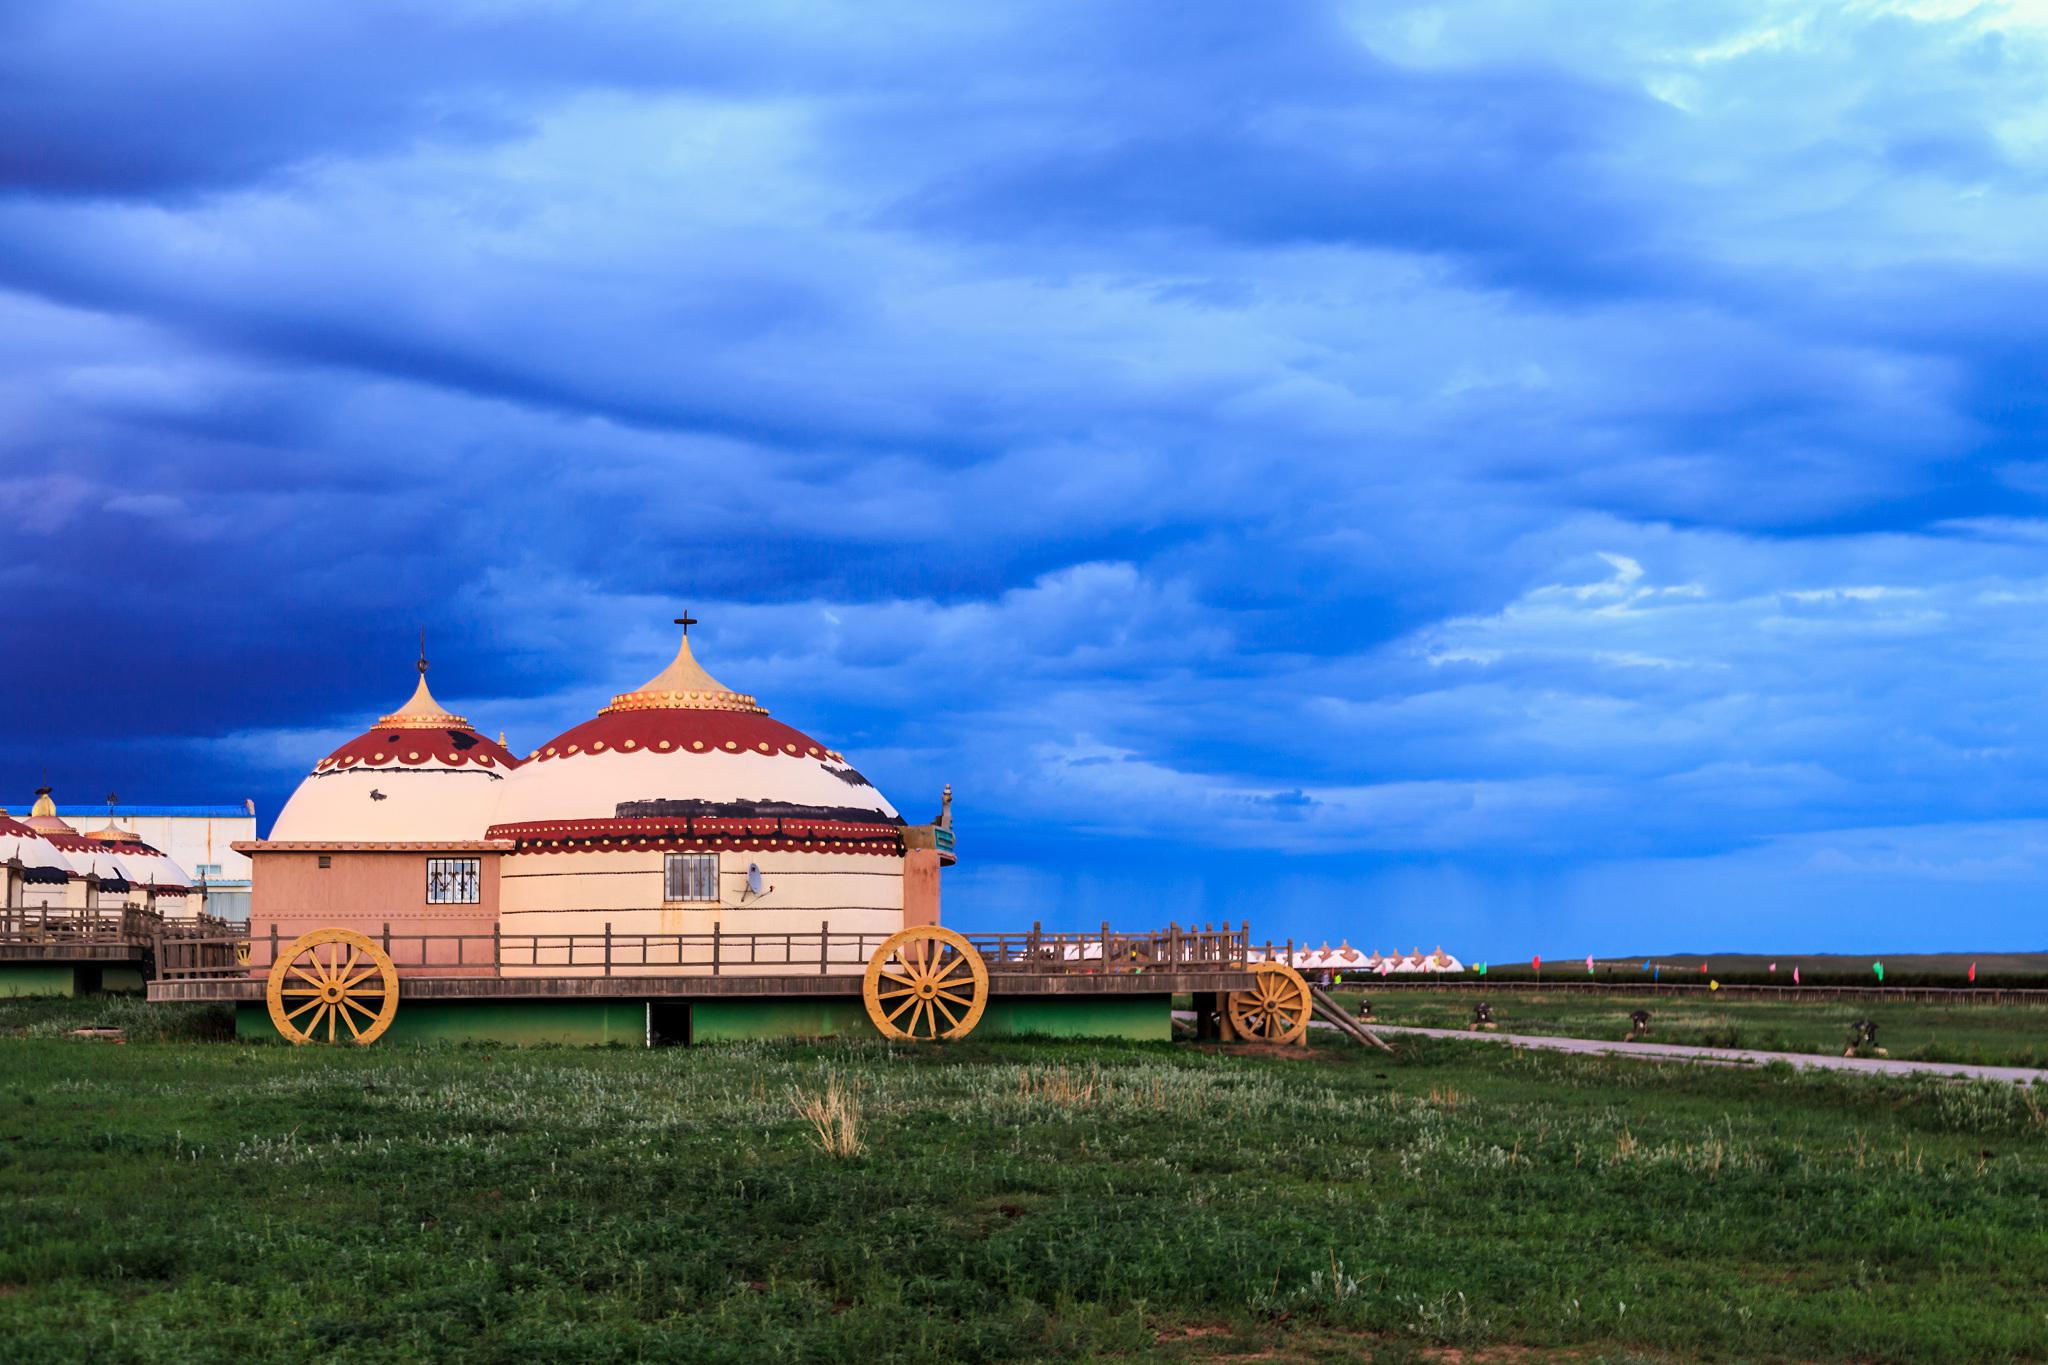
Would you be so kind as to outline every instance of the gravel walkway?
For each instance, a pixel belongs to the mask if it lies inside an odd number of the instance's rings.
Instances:
[[[1588,1055],[1617,1055],[1724,1065],[1759,1065],[1784,1061],[1796,1068],[1903,1075],[1928,1075],[2040,1085],[2048,1082],[2048,1070],[2022,1067],[1980,1065],[1880,1058],[1853,1058],[1826,1055],[1680,1045],[1428,1028],[1373,1023],[1367,1026],[1382,1036],[1405,1034],[1475,1041],[1484,1041]]]

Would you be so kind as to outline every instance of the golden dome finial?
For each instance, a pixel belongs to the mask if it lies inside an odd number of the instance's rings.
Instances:
[[[759,706],[752,696],[735,692],[710,676],[694,658],[687,633],[688,627],[699,622],[687,613],[674,622],[683,628],[683,634],[676,656],[663,671],[634,691],[617,695],[600,715],[619,711],[660,709],[699,709],[740,711],[766,714],[766,708]]]
[[[47,783],[36,789],[36,799],[30,812],[31,818],[56,818],[56,809],[51,795],[53,790]]]
[[[380,717],[377,723],[380,727],[426,729],[468,727],[467,719],[448,712],[436,701],[429,690],[426,677],[429,666],[425,648],[425,629],[422,625],[420,632],[420,651],[416,666],[419,677],[414,693],[405,706],[393,713]]]

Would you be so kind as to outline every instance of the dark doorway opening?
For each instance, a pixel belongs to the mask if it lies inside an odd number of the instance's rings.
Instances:
[[[687,1001],[653,1001],[648,1004],[649,1015],[648,1031],[650,1046],[687,1046],[690,1042],[690,1007]]]

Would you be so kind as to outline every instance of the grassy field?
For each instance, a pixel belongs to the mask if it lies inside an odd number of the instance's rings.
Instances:
[[[1854,999],[1837,1003],[1761,1001],[1717,994],[1684,997],[1583,992],[1497,991],[1405,991],[1398,988],[1375,991],[1335,990],[1332,995],[1353,1012],[1362,993],[1372,1000],[1376,1018],[1384,1023],[1462,1029],[1472,1021],[1475,1002],[1488,1001],[1501,1032],[1620,1040],[1628,1034],[1630,1011],[1641,1007],[1653,1015],[1648,1041],[1840,1055],[1854,1020],[1867,1019],[1879,1024],[1878,1041],[1893,1058],[2003,1065],[2048,1067],[2048,1006],[1897,1003]]]
[[[118,1008],[133,1037],[205,1037],[217,1022],[159,1006],[37,1002],[0,1012],[0,1341],[9,1362],[222,1360],[790,1361],[1116,1359],[2008,1360],[2048,1357],[2048,1116],[2016,1088],[1684,1067],[1532,1054],[1466,1041],[1405,1043],[1393,1060],[1345,1044],[1263,1054],[1163,1044],[739,1045],[692,1050],[324,1049],[193,1041],[85,1042],[63,1035]],[[799,1107],[837,1097],[821,1124],[860,1150],[833,1156]]]

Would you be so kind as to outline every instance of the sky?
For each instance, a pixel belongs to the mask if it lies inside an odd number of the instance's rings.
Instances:
[[[50,779],[62,801],[255,801],[266,824],[313,761],[406,698],[422,624],[441,701],[525,752],[660,668],[686,606],[707,668],[854,760],[913,821],[952,783],[962,859],[944,885],[947,922],[978,928],[1251,920],[1255,934],[1495,959],[1599,952],[2048,949],[2048,4],[1496,0],[1306,4],[356,4],[0,2],[0,805]]]

